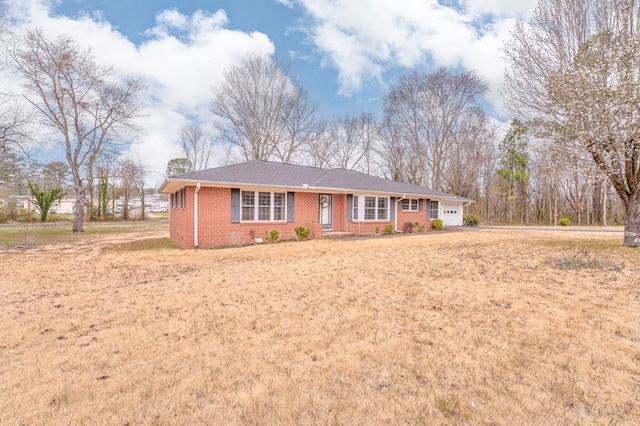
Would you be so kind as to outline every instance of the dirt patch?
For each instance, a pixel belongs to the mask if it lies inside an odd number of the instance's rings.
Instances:
[[[568,424],[635,424],[640,416],[640,342],[639,251],[631,249],[608,250],[621,235],[486,230],[351,241],[321,240],[214,250],[178,250],[167,239],[166,231],[81,236],[78,242],[46,245],[30,250],[7,250],[0,252],[0,396],[0,424],[146,423],[156,424],[380,424],[541,424],[550,422]],[[616,269],[558,269],[553,262],[584,241],[592,256],[620,267]]]

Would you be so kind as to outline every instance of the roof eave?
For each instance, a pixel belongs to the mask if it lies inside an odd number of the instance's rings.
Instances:
[[[461,197],[435,194],[429,194],[398,191],[384,191],[368,189],[361,189],[334,187],[327,187],[308,185],[302,185],[298,186],[271,184],[212,181],[196,179],[176,178],[167,178],[160,187],[158,192],[163,193],[172,193],[186,185],[199,183],[204,187],[249,188],[276,188],[286,190],[291,190],[297,192],[320,192],[343,193],[355,193],[360,192],[364,193],[381,194],[392,196],[421,197],[429,197],[454,201],[467,202],[473,202],[473,200],[461,199]]]

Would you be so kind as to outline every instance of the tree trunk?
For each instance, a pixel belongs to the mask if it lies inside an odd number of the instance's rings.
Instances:
[[[640,191],[637,191],[629,197],[625,211],[625,218],[624,241],[623,245],[627,247],[640,247]]]
[[[594,225],[597,224],[599,225],[602,224],[602,213],[603,209],[602,205],[603,193],[603,183],[602,179],[598,178],[594,183],[593,187],[592,210],[592,220]]]
[[[607,192],[606,188],[608,188],[605,186],[605,191],[603,191],[603,197],[602,208],[603,206],[602,213],[602,223],[603,227],[608,225],[607,220]]]
[[[72,232],[83,232],[84,211],[85,203],[85,187],[81,184],[75,183],[76,199],[76,207],[75,211]]]

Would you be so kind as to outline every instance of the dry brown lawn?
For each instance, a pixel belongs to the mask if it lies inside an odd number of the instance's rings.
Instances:
[[[637,424],[640,420],[640,250],[619,248],[623,236],[609,233],[476,230],[357,240],[321,240],[214,250],[179,250],[166,243],[166,226],[154,232],[82,235],[60,243],[38,245],[28,249],[2,248],[0,256],[0,424],[563,424]]]

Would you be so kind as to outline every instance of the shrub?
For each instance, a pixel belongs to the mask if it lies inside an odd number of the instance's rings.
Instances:
[[[39,218],[36,216],[25,213],[19,213],[15,218],[15,220],[19,222],[24,223],[38,222]]]
[[[0,223],[5,223],[11,220],[15,219],[15,212],[12,216],[12,212],[8,212],[0,211]]]
[[[414,225],[414,232],[423,232],[425,228],[425,226],[419,222],[415,222]]]
[[[623,267],[613,262],[602,260],[596,255],[590,253],[588,247],[584,246],[582,248],[574,247],[573,252],[569,252],[565,255],[559,258],[551,260],[551,264],[559,269],[567,270],[591,269],[609,271],[621,271]]]
[[[310,229],[304,226],[300,226],[294,229],[294,230],[299,240],[307,240],[310,234]]]
[[[564,216],[559,219],[559,224],[562,226],[569,226],[571,223],[570,219],[568,217]]]
[[[265,236],[265,240],[268,242],[276,242],[279,238],[279,231],[275,230],[267,230]]]
[[[405,222],[403,228],[403,233],[413,233],[414,231],[414,224],[411,222]]]
[[[394,226],[391,224],[387,224],[386,226],[385,224],[384,230],[386,234],[393,234],[394,232]]]
[[[443,224],[442,219],[438,219],[433,219],[431,222],[431,226],[433,230],[442,230],[443,228]]]
[[[479,224],[479,219],[477,216],[468,214],[470,215],[464,215],[463,218],[463,222],[465,226],[478,226]]]

